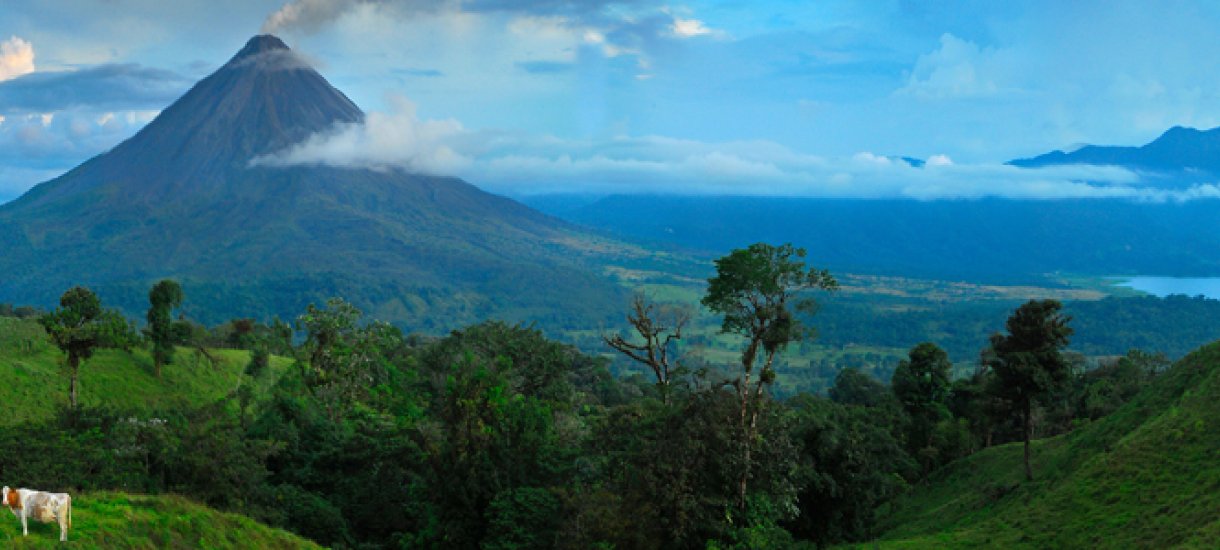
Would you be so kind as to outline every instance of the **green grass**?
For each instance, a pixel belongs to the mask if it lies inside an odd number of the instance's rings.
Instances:
[[[73,495],[72,526],[68,534],[68,546],[88,548],[143,549],[212,549],[243,548],[277,549],[320,548],[316,544],[285,531],[271,528],[240,515],[218,512],[178,496],[146,496],[107,492]],[[0,544],[6,548],[60,548],[58,525],[29,521],[29,536],[23,537],[19,521],[5,510],[0,516]]]
[[[103,406],[127,410],[162,410],[175,407],[198,407],[226,397],[242,383],[252,383],[242,375],[250,354],[243,350],[209,350],[216,364],[194,349],[179,348],[174,363],[164,366],[161,379],[155,376],[151,358],[146,350],[101,350],[81,366],[79,397],[82,406]],[[53,417],[57,407],[68,403],[69,378],[63,354],[48,341],[41,327],[36,322],[0,317],[0,402],[5,403],[6,415],[0,415],[0,425],[11,425]],[[265,374],[255,382],[264,390],[291,364],[287,358],[272,357],[270,374]]]
[[[1192,353],[1116,413],[1065,435],[1034,442],[1034,483],[1023,482],[1020,443],[990,448],[946,467],[923,485],[895,503],[883,520],[881,538],[862,547],[907,548],[1003,547],[1008,548],[1220,548],[1220,344],[1213,344]]]
[[[77,547],[151,549],[174,548],[317,548],[313,543],[277,529],[270,528],[241,515],[220,513],[177,496],[143,496],[101,492],[74,495],[73,526],[69,533],[70,544]],[[225,399],[242,383],[259,385],[255,395],[266,395],[274,380],[290,366],[288,358],[272,357],[270,372],[253,381],[242,374],[250,356],[244,350],[208,350],[215,362],[189,348],[179,348],[175,363],[164,367],[160,380],[154,374],[152,362],[146,350],[102,350],[81,366],[80,404],[138,411],[197,407]],[[61,352],[48,342],[42,329],[36,322],[0,317],[0,398],[5,404],[6,415],[0,416],[0,426],[51,418],[59,407],[68,403],[68,377]],[[18,519],[0,509],[0,546],[7,548],[58,548],[58,526],[31,522],[29,537],[22,537]]]

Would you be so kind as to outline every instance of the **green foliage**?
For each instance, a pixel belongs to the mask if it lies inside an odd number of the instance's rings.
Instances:
[[[914,455],[925,455],[929,460],[935,452],[933,438],[938,424],[950,417],[947,405],[952,367],[946,352],[933,343],[925,342],[911,349],[908,359],[900,362],[893,375],[891,385],[894,394],[905,410],[909,419],[909,428],[906,440],[908,450]],[[925,470],[930,470],[937,461],[923,460]]]
[[[741,452],[744,446],[737,423],[738,405],[735,394],[719,389],[682,394],[666,405],[654,400],[614,408],[594,430],[599,435],[590,441],[592,456],[605,457],[604,489],[609,490],[592,503],[596,512],[580,510],[577,515],[583,538],[574,547],[587,547],[606,542],[616,547],[651,548],[702,548],[711,541],[732,543],[752,531],[773,526],[796,514],[798,451],[788,433],[789,425],[784,406],[765,402],[758,418],[758,431],[749,456]],[[748,457],[751,476],[745,508],[739,507],[738,479]]]
[[[872,407],[880,405],[893,397],[891,392],[877,379],[862,372],[857,368],[848,367],[840,370],[836,376],[834,382],[828,393],[830,399],[838,403],[848,405],[858,405]]]
[[[83,287],[75,287],[62,294],[60,301],[60,307],[42,317],[40,321],[50,338],[63,352],[68,354],[70,363],[77,364],[81,361],[88,360],[97,348],[124,348],[133,343],[133,333],[128,322],[116,310],[103,310],[99,297],[88,289]]]
[[[931,342],[925,342],[911,349],[908,359],[900,362],[894,373],[891,384],[894,394],[910,415],[928,416],[930,410],[944,403],[948,396],[952,366],[946,352]]]
[[[752,340],[756,338],[771,352],[803,337],[806,331],[793,312],[808,311],[815,305],[810,297],[796,295],[801,291],[811,289],[831,290],[837,288],[837,283],[827,270],[806,269],[802,260],[806,255],[806,250],[787,244],[776,246],[757,242],[746,249],[735,250],[728,255],[715,261],[716,276],[708,280],[707,293],[700,302],[709,309],[723,316],[721,332],[739,335]]]
[[[562,519],[560,502],[551,492],[545,489],[530,487],[522,487],[500,492],[490,503],[487,510],[488,528],[486,542],[480,547],[491,550],[511,550],[552,548],[556,546],[555,533]]]
[[[1063,383],[1069,376],[1068,364],[1060,351],[1068,344],[1072,329],[1067,325],[1071,318],[1060,315],[1061,304],[1056,300],[1029,301],[1016,310],[1006,323],[1008,335],[994,335],[990,342],[995,358],[987,364],[996,374],[998,383],[991,389],[998,395],[1013,402],[1025,403]]]
[[[69,289],[61,296],[60,307],[40,318],[40,322],[55,345],[66,354],[70,375],[70,403],[74,408],[78,402],[78,371],[82,362],[89,359],[98,348],[128,348],[135,339],[134,328],[116,310],[103,310],[99,297],[88,289],[80,286]]]
[[[364,326],[359,325],[362,314],[359,309],[340,299],[328,300],[326,308],[316,308],[311,304],[298,321],[299,326],[306,331],[307,338],[304,346],[310,359],[304,380],[314,396],[320,400],[333,418],[338,418],[348,408],[365,400],[378,388],[387,382],[392,375],[393,367],[388,363],[389,355],[403,344],[401,331],[385,323],[374,322]]]
[[[152,344],[152,352],[156,374],[160,377],[162,365],[172,363],[176,344],[184,338],[184,327],[175,324],[172,317],[173,310],[181,306],[184,298],[183,292],[179,284],[172,280],[167,279],[159,282],[150,289],[149,296],[149,307],[146,317],[148,325],[144,332]]]
[[[1010,401],[987,391],[1000,378],[994,368],[950,384],[948,355],[931,343],[914,347],[888,387],[859,369],[841,369],[828,399],[804,394],[779,402],[760,391],[770,381],[760,375],[743,401],[742,385],[726,384],[714,368],[695,371],[684,389],[664,395],[644,376],[612,377],[605,361],[549,339],[537,329],[503,322],[483,322],[439,337],[406,336],[339,299],[322,307],[309,306],[298,322],[305,340],[295,347],[285,325],[238,318],[209,329],[196,324],[192,341],[246,349],[196,348],[160,381],[148,369],[154,358],[144,349],[99,351],[92,360],[85,402],[107,407],[47,408],[0,424],[0,446],[28,449],[0,466],[0,476],[47,489],[173,492],[224,510],[237,511],[337,548],[379,547],[514,548],[763,548],[817,547],[866,539],[911,517],[908,496],[932,489],[951,476],[966,476],[977,490],[975,501],[927,500],[952,514],[989,514],[991,505],[1012,505],[1099,461],[1099,449],[1117,450],[1147,418],[1165,418],[1163,445],[1201,444],[1190,456],[1215,457],[1214,443],[1196,434],[1210,430],[1206,414],[1163,415],[1185,392],[1164,396],[1165,380],[1187,388],[1179,367],[1164,373],[1163,358],[1139,352],[1083,372],[1075,358],[1063,357],[1065,378],[1030,400],[1033,431],[1013,424]],[[0,398],[35,409],[55,368],[55,349],[39,324],[0,317],[0,359],[14,368],[0,370]],[[1044,482],[1019,485],[1017,456],[992,443],[1075,428],[1070,435],[1032,442]],[[982,364],[1025,361],[1020,349],[999,336]],[[771,336],[798,334],[789,327],[751,339],[764,357],[783,346]],[[1009,336],[1037,332],[1038,323],[1013,323]],[[1050,538],[1045,546],[1079,546],[1088,541]],[[989,525],[1005,543],[1008,527]],[[987,471],[964,470],[962,464],[984,465]],[[1202,529],[1192,536],[1206,541],[1213,534]]]
[[[1041,481],[1021,484],[1022,446],[1004,445],[987,449],[948,466],[898,501],[883,523],[884,535],[866,548],[1028,547],[1033,548],[1126,548],[1211,547],[1217,539],[1215,510],[1220,509],[1220,473],[1215,462],[1220,453],[1217,419],[1220,415],[1220,344],[1211,344],[1182,359],[1111,414],[1068,433],[1034,443]]]
[[[794,419],[794,438],[802,448],[798,484],[803,487],[797,501],[801,513],[784,524],[797,537],[813,541],[820,546],[841,542],[863,540],[874,534],[875,514],[879,507],[904,492],[915,475],[916,465],[892,432],[901,420],[892,408],[840,404],[818,397],[805,395],[793,399],[790,405]]]
[[[775,246],[758,242],[746,249],[738,249],[715,261],[716,275],[708,280],[707,292],[700,303],[722,316],[721,333],[736,335],[747,339],[740,358],[741,370],[727,382],[735,388],[739,405],[737,415],[739,447],[743,457],[738,467],[738,507],[741,512],[748,510],[749,494],[748,485],[754,475],[752,454],[758,437],[757,420],[764,407],[764,389],[776,380],[775,357],[792,342],[802,340],[807,331],[794,312],[811,312],[814,306],[813,299],[798,293],[812,289],[832,290],[838,287],[835,280],[826,270],[806,269],[802,260],[807,252],[790,244]],[[759,351],[763,352],[761,369],[757,366]],[[757,380],[750,379],[758,367]]]
[[[1060,351],[1068,344],[1072,330],[1068,325],[1070,318],[1060,315],[1061,304],[1055,300],[1031,301],[1016,310],[1006,323],[1008,335],[992,335],[990,348],[992,355],[987,363],[995,375],[988,389],[991,394],[1010,402],[1022,418],[1026,453],[1025,467],[1027,480],[1032,481],[1033,476],[1029,460],[1033,400],[1056,389],[1067,380],[1070,374],[1068,362]]]

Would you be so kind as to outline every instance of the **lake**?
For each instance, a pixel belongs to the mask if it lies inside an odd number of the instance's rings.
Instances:
[[[1202,278],[1188,278],[1145,276],[1119,278],[1118,286],[1129,288],[1161,297],[1173,294],[1182,294],[1193,297],[1199,295],[1214,299],[1220,299],[1220,277]]]

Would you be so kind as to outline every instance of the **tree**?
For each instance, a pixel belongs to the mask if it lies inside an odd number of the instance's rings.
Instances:
[[[737,391],[739,424],[744,458],[738,484],[739,507],[745,508],[747,487],[750,476],[750,456],[756,434],[758,415],[764,387],[774,381],[775,373],[773,366],[776,355],[790,343],[804,339],[810,333],[796,317],[795,312],[812,312],[815,302],[802,291],[814,289],[835,290],[838,282],[825,270],[806,269],[803,259],[807,251],[788,244],[777,246],[757,242],[746,249],[738,249],[715,261],[717,274],[709,280],[707,292],[701,303],[712,311],[723,315],[721,333],[739,335],[747,340],[741,355],[741,370],[736,379],[728,381]],[[751,379],[757,369],[757,379]]]
[[[363,313],[355,306],[339,298],[330,298],[323,309],[308,304],[306,313],[298,317],[298,325],[307,332],[304,348],[308,350],[309,359],[304,381],[316,398],[323,403],[331,419],[338,420],[347,410],[381,392],[380,388],[390,377],[392,371],[391,356],[401,347],[403,339],[400,329],[379,321],[361,324]]]
[[[951,386],[950,378],[952,365],[945,351],[933,343],[924,342],[909,350],[908,358],[901,361],[895,370],[891,382],[892,391],[911,419],[911,430],[908,439],[909,449],[916,454],[921,450],[932,446],[932,436],[937,422],[949,416],[946,404]]]
[[[179,284],[172,280],[166,279],[159,282],[150,289],[149,296],[150,307],[146,317],[148,326],[145,332],[152,343],[152,351],[156,377],[160,378],[163,365],[172,362],[175,349],[174,344],[179,338],[180,331],[176,329],[172,316],[173,309],[180,307],[184,298],[184,294]]]
[[[40,318],[40,322],[56,346],[68,355],[67,360],[70,373],[70,406],[75,409],[78,403],[79,368],[83,361],[88,360],[97,348],[128,348],[136,336],[130,324],[116,311],[102,308],[100,299],[88,288],[78,286],[70,289],[61,296],[59,308]]]
[[[858,367],[847,367],[840,369],[835,378],[833,385],[829,388],[828,395],[832,401],[846,405],[853,405],[869,407],[876,407],[882,405],[889,397],[889,390],[879,381],[874,377],[863,372]]]
[[[995,375],[988,391],[1020,410],[1024,443],[1024,461],[1027,481],[1033,480],[1030,458],[1031,418],[1033,401],[1062,384],[1070,376],[1070,365],[1061,352],[1068,343],[1073,330],[1068,325],[1071,318],[1059,314],[1062,304],[1056,300],[1032,300],[1018,308],[1006,322],[1007,335],[995,334],[991,336],[989,366]]]
[[[800,467],[796,478],[801,490],[796,502],[800,515],[784,524],[798,538],[811,540],[820,548],[848,541],[864,540],[874,535],[873,528],[882,504],[903,493],[916,473],[915,465],[891,430],[896,418],[882,409],[843,404],[807,394],[800,394],[786,402],[793,420],[792,435],[800,449]]]
[[[668,402],[672,379],[676,375],[681,375],[683,371],[680,365],[671,360],[672,345],[674,341],[682,339],[682,330],[690,319],[690,311],[679,307],[659,305],[650,302],[641,294],[637,294],[632,300],[632,312],[628,314],[627,319],[632,328],[643,338],[643,343],[637,343],[627,340],[618,334],[602,336],[603,341],[612,348],[633,360],[651,369],[654,373],[663,402]]]

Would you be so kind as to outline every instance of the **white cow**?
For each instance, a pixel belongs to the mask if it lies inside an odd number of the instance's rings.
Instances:
[[[71,497],[66,493],[51,493],[26,489],[14,489],[4,486],[0,491],[0,498],[7,507],[21,520],[24,536],[28,536],[28,518],[32,517],[42,522],[47,523],[57,522],[60,528],[60,541],[67,541],[67,532],[71,525]]]

